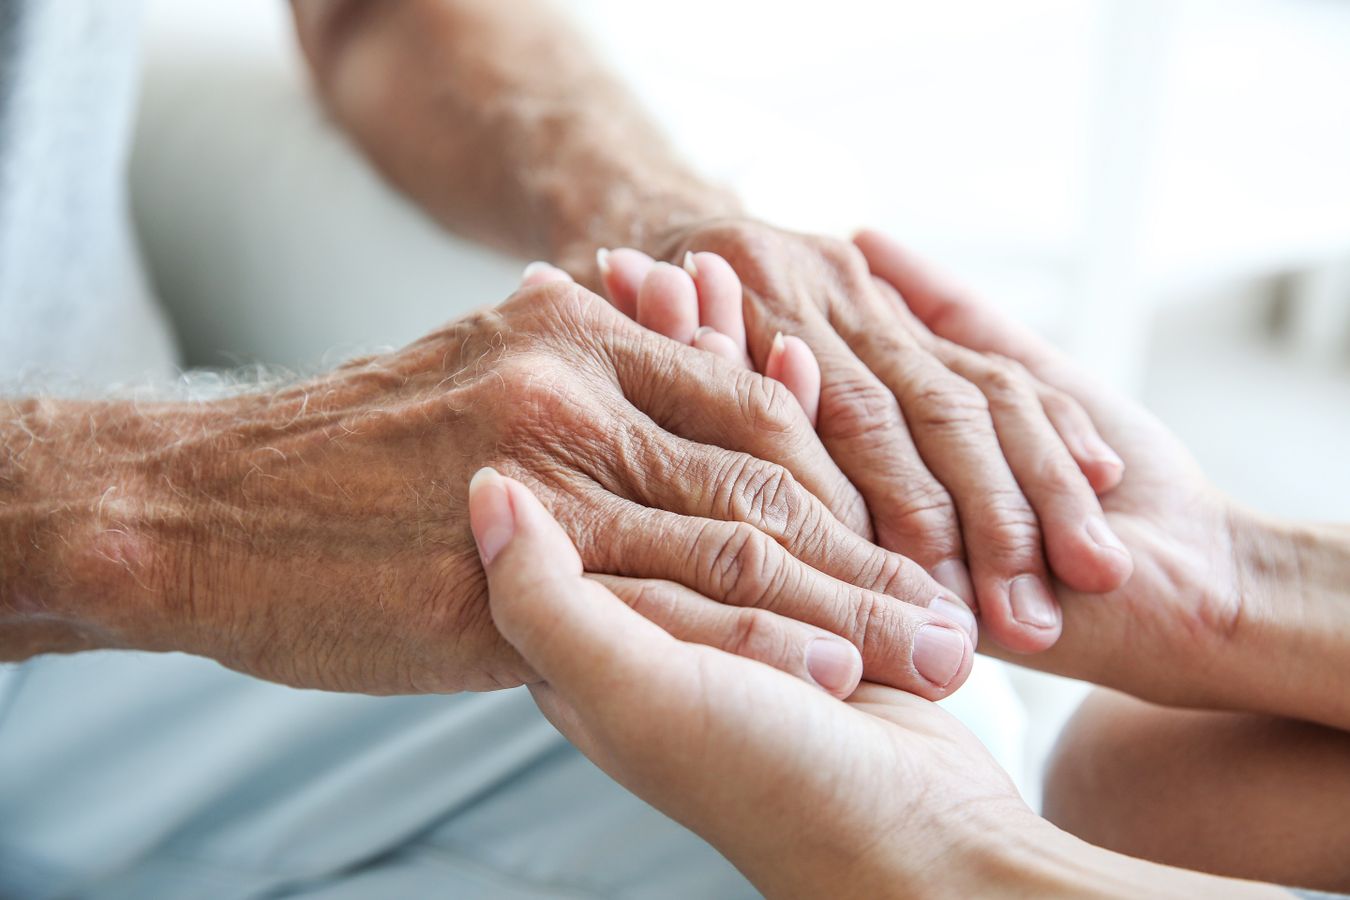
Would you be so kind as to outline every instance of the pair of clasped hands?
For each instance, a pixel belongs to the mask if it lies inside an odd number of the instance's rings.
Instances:
[[[937,894],[976,891],[1009,865],[1011,848],[1046,854],[1070,839],[1033,814],[976,738],[932,702],[959,688],[970,671],[974,648],[1167,703],[1213,702],[1204,678],[1238,615],[1229,508],[1172,436],[1143,409],[1097,385],[1042,340],[948,284],[884,235],[865,231],[838,257],[839,296],[823,297],[792,334],[778,333],[766,296],[822,283],[818,273],[766,272],[745,260],[677,249],[678,267],[633,250],[602,251],[595,275],[617,311],[671,340],[672,368],[692,377],[709,370],[734,371],[754,425],[743,457],[711,461],[694,441],[718,441],[717,397],[672,408],[661,401],[662,384],[625,382],[623,392],[641,409],[658,409],[674,446],[648,483],[654,507],[696,482],[707,486],[700,530],[725,530],[716,554],[689,553],[690,571],[646,581],[589,573],[567,533],[568,509],[554,505],[552,516],[524,483],[486,467],[475,475],[468,495],[471,526],[488,579],[492,621],[534,675],[527,679],[539,706],[564,734],[617,780],[711,841],[766,894],[850,895],[935,885]],[[583,294],[563,270],[536,262],[508,307]],[[644,540],[677,541],[678,518],[652,511]]]

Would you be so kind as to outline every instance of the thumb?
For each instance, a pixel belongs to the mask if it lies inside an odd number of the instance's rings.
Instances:
[[[676,639],[640,615],[603,586],[583,576],[581,559],[565,532],[524,485],[487,467],[476,472],[469,487],[470,523],[488,579],[491,613],[495,626],[547,683],[580,709],[606,707],[595,702],[603,698],[612,703],[618,694],[643,690],[642,685],[654,678],[660,660],[670,661],[679,655],[671,652]]]

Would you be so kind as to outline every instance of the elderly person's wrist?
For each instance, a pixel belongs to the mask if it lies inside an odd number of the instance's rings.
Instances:
[[[686,174],[671,174],[655,179],[636,179],[615,184],[599,198],[578,198],[571,213],[563,217],[554,234],[549,235],[544,245],[549,250],[545,255],[589,287],[597,289],[601,283],[595,254],[599,248],[632,247],[660,255],[676,234],[701,223],[739,217],[744,214],[740,201],[729,191]]]

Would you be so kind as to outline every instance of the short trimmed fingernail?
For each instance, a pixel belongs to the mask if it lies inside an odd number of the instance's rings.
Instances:
[[[772,340],[769,352],[764,364],[763,373],[766,377],[775,379],[780,375],[781,362],[784,349],[784,338],[781,332],[777,332]]]
[[[682,266],[689,275],[694,278],[698,278],[698,270],[692,251],[686,251],[682,261]]]
[[[1015,619],[1024,625],[1040,629],[1053,628],[1058,622],[1057,606],[1040,579],[1032,575],[1024,575],[1013,579],[1009,586],[1009,595],[1012,612]]]
[[[717,333],[716,330],[709,326],[701,326],[694,332],[693,341],[696,342],[700,339],[708,335]]]
[[[1085,439],[1086,449],[1089,455],[1099,460],[1124,468],[1124,461],[1104,440],[1095,434],[1089,436]]]
[[[925,625],[919,629],[915,637],[912,657],[914,666],[920,675],[937,687],[946,687],[954,679],[964,663],[967,642],[961,633],[950,628],[934,625]]]
[[[601,247],[596,252],[596,259],[597,267],[602,277],[608,277],[611,271],[609,260],[610,249]]]
[[[837,694],[844,694],[853,688],[860,674],[861,660],[857,649],[851,644],[841,639],[819,638],[808,644],[806,652],[806,664],[808,672],[814,681],[825,690]]]
[[[929,611],[961,627],[971,638],[973,644],[976,640],[977,630],[976,618],[969,608],[963,603],[948,598],[944,596],[939,596],[933,600],[929,607]]]
[[[545,261],[532,261],[523,270],[521,278],[525,280],[542,271],[549,270],[553,268],[551,264]]]
[[[484,567],[488,567],[511,540],[515,530],[515,518],[505,482],[501,475],[492,467],[485,467],[478,470],[470,481],[469,490],[470,523]]]
[[[1119,538],[1109,526],[1103,518],[1093,516],[1086,521],[1085,529],[1090,539],[1101,548],[1124,555],[1128,555],[1128,551]]]
[[[940,584],[950,590],[967,603],[974,603],[974,590],[968,568],[963,560],[952,558],[944,561],[934,566],[931,572],[933,578]]]

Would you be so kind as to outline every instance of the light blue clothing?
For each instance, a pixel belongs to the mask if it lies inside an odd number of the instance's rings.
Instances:
[[[294,690],[242,677],[208,661],[180,655],[96,653],[30,661],[0,728],[0,896],[31,898],[86,896],[103,898],[308,896],[319,897],[735,897],[755,894],[734,870],[699,839],[622,790],[561,740],[522,689],[477,695],[380,698]]]

